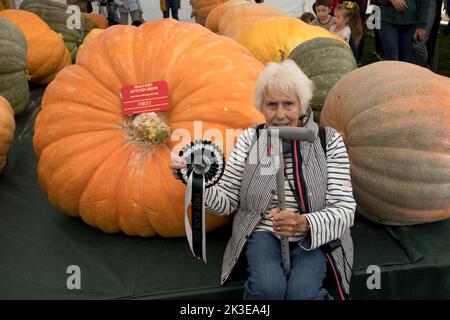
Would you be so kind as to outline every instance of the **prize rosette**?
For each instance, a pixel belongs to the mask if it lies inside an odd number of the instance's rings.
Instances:
[[[195,257],[206,263],[205,211],[205,189],[211,187],[219,181],[224,171],[224,157],[219,147],[207,140],[196,140],[185,146],[179,153],[179,156],[185,160],[186,164],[186,168],[177,170],[176,175],[182,182],[186,184],[185,203],[185,229],[187,238],[192,252]],[[190,203],[192,207],[191,226],[188,216],[188,209]]]

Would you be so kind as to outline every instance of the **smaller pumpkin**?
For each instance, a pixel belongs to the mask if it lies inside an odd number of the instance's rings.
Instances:
[[[14,111],[9,103],[4,97],[0,96],[0,172],[2,172],[6,164],[6,159],[9,148],[13,139],[15,128]]]
[[[83,35],[83,31],[81,28],[85,23],[83,16],[80,21],[80,29],[68,28],[67,22],[72,20],[70,20],[73,13],[67,11],[67,5],[59,2],[48,0],[25,0],[20,4],[20,9],[28,11],[33,13],[40,17],[51,29],[57,33],[61,34],[63,40],[66,46],[69,49],[73,62],[77,54],[78,47],[82,43]]]
[[[107,18],[102,15],[93,13],[87,13],[83,12],[82,14],[84,17],[86,22],[86,20],[88,20],[94,23],[98,29],[106,29],[109,25]]]
[[[20,29],[7,19],[0,17],[0,95],[7,99],[13,108],[16,114],[24,111],[29,102],[29,93],[27,69],[27,42],[24,35]]]
[[[330,90],[338,80],[348,73],[356,69],[357,65],[351,49],[345,44],[337,39],[326,38],[319,37],[303,42],[292,51],[289,55],[289,59],[293,59],[306,75],[313,81],[315,88],[313,97],[310,103],[317,121],[320,119],[320,111],[322,110],[323,104],[327,95]]]
[[[30,77],[30,81],[40,84],[45,84],[51,81],[60,70],[71,63],[70,53],[65,46],[64,42],[58,34],[49,28],[47,24],[35,14],[27,11],[9,9],[0,11],[0,16],[4,17],[19,27],[25,36],[28,46],[28,70]]]
[[[191,0],[192,10],[196,22],[204,26],[206,21],[206,19],[211,10],[223,3],[229,1],[227,0]]]

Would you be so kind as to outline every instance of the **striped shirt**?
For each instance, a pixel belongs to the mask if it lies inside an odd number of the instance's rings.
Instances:
[[[305,214],[310,226],[312,237],[312,242],[307,250],[311,250],[338,237],[344,232],[342,223],[338,223],[338,216],[345,220],[351,219],[345,223],[348,227],[352,225],[355,206],[351,184],[349,162],[345,145],[340,133],[336,132],[326,145],[327,155],[327,183],[326,208],[322,210]],[[206,205],[207,211],[219,215],[228,215],[235,211],[238,207],[242,179],[252,140],[255,133],[254,128],[249,128],[243,131],[227,161],[222,179],[213,187],[206,189]],[[287,205],[292,211],[298,212],[298,207],[285,178],[285,185]],[[273,232],[270,220],[262,218],[254,230],[265,230]],[[292,161],[289,154],[286,159],[286,169],[288,178],[292,180]],[[268,209],[277,206],[275,194]],[[314,191],[312,187],[307,195],[311,197]],[[295,240],[294,236],[289,240]]]
[[[329,15],[326,23],[321,23],[319,19],[318,18],[314,20],[310,23],[312,25],[319,26],[329,31],[334,22],[333,19],[333,17]]]
[[[283,157],[284,157],[285,177],[285,193],[286,209],[295,213],[299,213],[299,205],[297,200],[292,191],[293,189],[295,193],[294,184],[293,162],[292,160],[290,148],[287,151],[285,147]],[[280,238],[279,234],[273,230],[273,218],[267,218],[264,216],[259,223],[255,228],[254,231],[267,231],[271,232],[278,238]],[[275,194],[268,208],[267,213],[269,213],[271,209],[279,207],[278,202],[278,198],[277,194]],[[291,242],[296,242],[300,241],[303,237],[301,233],[297,233],[293,236],[287,238]]]

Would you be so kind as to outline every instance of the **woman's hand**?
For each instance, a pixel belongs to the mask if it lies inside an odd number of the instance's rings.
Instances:
[[[300,215],[295,213],[291,211],[281,211],[277,208],[273,208],[270,212],[265,218],[273,218],[273,225],[274,231],[283,236],[292,236],[297,233],[301,233],[306,234],[309,230],[309,223],[307,219],[304,215]]]
[[[186,163],[184,159],[178,156],[172,156],[172,161],[170,167],[174,176],[177,178],[178,178],[176,171],[179,169],[183,169],[187,167]]]
[[[424,41],[424,40],[426,36],[426,29],[422,28],[417,28],[414,33],[413,38],[420,42],[420,41]]]
[[[407,4],[406,0],[390,0],[393,5],[394,6],[396,10],[401,12],[406,11],[408,7]]]

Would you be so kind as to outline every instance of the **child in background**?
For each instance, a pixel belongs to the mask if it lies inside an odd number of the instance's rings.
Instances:
[[[315,20],[315,17],[313,13],[309,12],[306,12],[301,15],[300,19],[306,23],[310,24],[311,22]]]
[[[318,0],[314,3],[313,8],[317,18],[310,24],[313,25],[319,26],[326,29],[330,32],[330,29],[333,24],[333,18],[330,14],[331,10],[331,0]]]
[[[347,42],[352,48],[357,48],[361,40],[362,34],[362,28],[358,5],[354,2],[349,1],[345,1],[336,7],[334,19],[334,23],[331,27],[329,31],[339,36]]]

